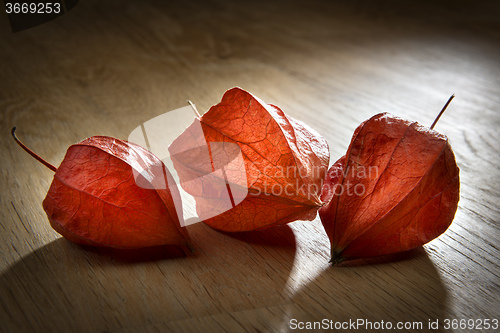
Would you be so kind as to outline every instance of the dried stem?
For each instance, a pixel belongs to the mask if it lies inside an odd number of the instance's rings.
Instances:
[[[430,129],[433,129],[444,112],[447,108],[448,106],[455,96],[454,93],[449,99],[440,112],[430,127]]]
[[[190,104],[190,105],[193,109],[197,117],[200,118],[201,116],[198,111],[195,105],[189,100],[187,100],[187,103]]]
[[[24,144],[18,139],[15,133],[17,127],[13,127],[11,131],[12,136],[19,146],[20,146],[28,153],[41,163],[43,164],[50,169],[55,172],[57,171],[57,168],[48,162],[46,161],[34,152]]]

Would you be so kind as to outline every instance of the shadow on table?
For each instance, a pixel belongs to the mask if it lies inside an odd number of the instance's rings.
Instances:
[[[292,298],[292,303],[284,320],[284,326],[290,327],[292,318],[298,322],[312,322],[327,319],[328,330],[337,323],[349,323],[364,320],[358,327],[345,324],[341,332],[380,331],[390,331],[386,324],[392,325],[392,330],[396,330],[396,326],[399,321],[404,325],[423,325],[407,327],[401,331],[422,332],[442,332],[443,319],[447,296],[445,288],[440,278],[439,273],[423,248],[419,248],[408,252],[391,256],[348,262],[341,266],[334,266],[326,268],[312,281],[300,289]],[[440,327],[436,329],[429,329],[429,319],[432,323],[439,319]],[[386,326],[375,326],[380,325],[383,320]],[[370,321],[372,326],[367,326]]]
[[[133,331],[141,327],[205,317],[286,303],[290,297],[285,287],[293,265],[296,249],[294,233],[288,226],[229,237],[199,223],[188,227],[196,251],[195,255],[185,256],[176,248],[162,247],[137,252],[84,248],[61,238],[37,250],[18,261],[0,277],[0,320],[3,329],[10,332],[33,331],[96,332],[127,329]]]

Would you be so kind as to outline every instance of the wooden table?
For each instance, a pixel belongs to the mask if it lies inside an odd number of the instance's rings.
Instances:
[[[11,32],[6,15],[0,15],[0,140],[1,149],[0,256],[0,332],[241,332],[294,331],[294,323],[328,320],[341,323],[363,319],[374,322],[422,323],[424,328],[405,331],[459,332],[475,330],[445,328],[446,319],[500,319],[499,255],[500,135],[500,5],[494,1],[277,1],[241,2],[219,1],[86,1],[56,20],[15,34]],[[188,226],[197,254],[186,258],[173,252],[133,253],[85,248],[72,244],[51,229],[41,204],[54,174],[22,151],[9,136],[12,126],[18,126],[18,136],[47,160],[58,166],[68,146],[92,135],[107,135],[123,139],[138,125],[167,111],[183,107],[189,97],[203,113],[232,86],[240,86],[312,126],[330,142],[331,163],[344,154],[356,125],[378,112],[385,111],[429,125],[452,92],[457,96],[435,129],[449,136],[461,171],[461,198],[454,222],[444,235],[419,249],[397,256],[333,267],[328,264],[329,243],[318,218],[312,222],[299,221],[283,227],[241,235],[227,235],[215,231],[201,223]],[[439,320],[439,329],[429,331],[428,324]]]

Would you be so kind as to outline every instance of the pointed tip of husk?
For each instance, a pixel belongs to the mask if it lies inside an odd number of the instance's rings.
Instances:
[[[187,256],[195,254],[195,249],[192,245],[191,243],[186,243],[184,244],[179,246],[180,250],[181,249],[185,256]]]
[[[329,262],[330,263],[334,266],[339,264],[345,261],[346,259],[342,254],[343,251],[342,250],[338,251],[332,249],[331,254],[331,258]]]

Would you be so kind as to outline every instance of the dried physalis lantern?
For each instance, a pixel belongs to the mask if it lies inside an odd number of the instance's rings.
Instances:
[[[17,143],[38,160],[55,172],[54,178],[46,197],[43,202],[43,207],[53,228],[67,239],[79,244],[126,249],[130,249],[164,245],[189,246],[189,237],[185,228],[181,227],[175,206],[181,207],[180,196],[176,187],[166,186],[165,181],[172,181],[172,177],[162,162],[152,153],[133,143],[105,136],[93,136],[69,147],[59,169],[42,159],[18,140],[13,127],[12,134]]]
[[[408,250],[422,245],[441,235],[450,225],[457,209],[459,198],[459,169],[447,137],[433,130],[435,124],[453,97],[452,96],[430,128],[385,113],[377,114],[361,124],[355,131],[346,154],[330,168],[323,188],[322,199],[329,202],[319,210],[320,217],[331,244],[331,262],[338,263],[347,260],[385,255]]]

